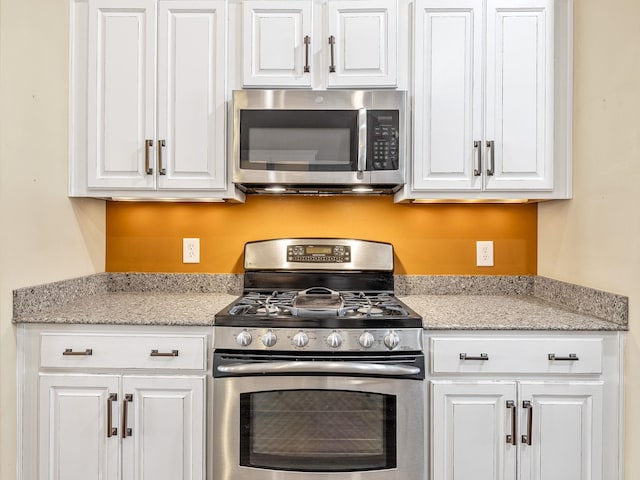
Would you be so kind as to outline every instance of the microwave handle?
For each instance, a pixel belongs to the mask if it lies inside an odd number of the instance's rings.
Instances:
[[[358,151],[357,168],[358,172],[364,172],[366,168],[367,144],[368,137],[367,136],[367,111],[364,107],[358,110]]]

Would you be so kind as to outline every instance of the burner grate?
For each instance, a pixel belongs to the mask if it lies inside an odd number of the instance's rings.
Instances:
[[[239,299],[229,311],[229,315],[240,315],[261,317],[280,316],[289,316],[294,317],[315,315],[320,316],[351,317],[363,317],[408,316],[409,312],[404,307],[391,293],[383,292],[338,292],[342,300],[339,307],[331,306],[327,300],[327,306],[323,306],[321,300],[316,307],[311,304],[308,308],[296,306],[296,300],[299,296],[299,291],[275,291],[270,293],[250,292]]]

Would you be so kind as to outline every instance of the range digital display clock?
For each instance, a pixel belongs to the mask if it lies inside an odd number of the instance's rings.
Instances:
[[[351,260],[351,247],[347,245],[287,245],[287,261],[292,262],[315,263],[349,263]]]
[[[333,253],[333,247],[329,246],[305,246],[306,252],[308,254],[322,254],[329,255]]]

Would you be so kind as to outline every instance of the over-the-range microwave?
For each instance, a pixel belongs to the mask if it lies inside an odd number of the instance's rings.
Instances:
[[[388,90],[339,90],[317,91],[285,90],[235,90],[233,94],[233,182],[248,193],[348,194],[353,193],[375,194],[395,192],[404,184],[407,130],[406,108],[407,96],[406,91]]]

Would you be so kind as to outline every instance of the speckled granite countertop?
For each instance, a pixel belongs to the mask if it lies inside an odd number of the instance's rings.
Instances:
[[[612,331],[628,329],[628,299],[622,296],[535,276],[396,276],[396,295],[423,317],[425,330],[491,330]],[[214,315],[240,295],[242,290],[242,276],[231,274],[184,274],[104,273],[48,284],[14,290],[14,323],[114,324],[147,325],[213,325]]]
[[[616,323],[576,312],[531,296],[492,296],[470,295],[413,295],[398,297],[423,317],[423,327],[428,330],[548,330],[559,331],[582,330],[623,330],[627,328]]]
[[[214,315],[237,298],[241,290],[242,281],[239,275],[165,274],[107,274],[88,276],[14,291],[14,312],[13,319],[15,323],[101,324],[124,325],[156,325],[211,326],[214,322]]]

